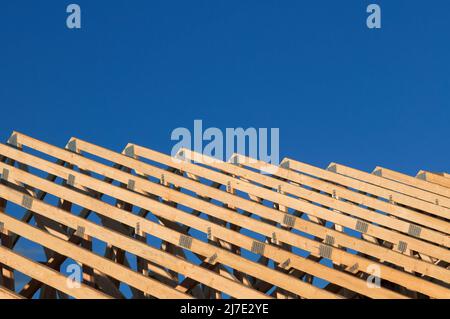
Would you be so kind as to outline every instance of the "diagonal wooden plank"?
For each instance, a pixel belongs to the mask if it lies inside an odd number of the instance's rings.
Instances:
[[[62,210],[48,204],[35,200],[33,203],[33,210],[38,213],[57,221],[69,227],[76,229],[82,226],[84,235],[95,237],[105,242],[110,243],[124,250],[144,258],[166,266],[207,285],[212,285],[216,288],[221,289],[226,293],[232,296],[243,298],[264,298],[265,295],[226,279],[198,266],[161,251],[136,240],[107,229],[94,223],[67,213]],[[0,185],[0,192],[10,201],[20,205],[22,194],[16,191]]]
[[[25,298],[14,292],[10,290],[3,287],[0,287],[0,299],[25,299]]]
[[[447,188],[450,188],[450,178],[436,174],[429,172],[421,170],[422,171],[419,171],[416,177],[423,180],[440,185]]]
[[[450,198],[450,189],[437,184],[431,183],[427,181],[423,180],[392,170],[382,167],[377,166],[372,173],[373,174],[378,175],[383,177],[389,179],[414,187],[418,188],[425,191],[440,195],[445,197]]]
[[[33,261],[10,250],[0,246],[0,261],[27,275],[37,279],[52,287],[76,298],[99,299],[107,299],[112,298],[107,295],[86,285],[80,283],[80,287],[72,288],[67,285],[67,277],[56,271],[38,263]]]
[[[189,298],[189,296],[181,293],[156,281],[128,269],[123,266],[114,263],[89,251],[46,233],[45,232],[14,218],[4,214],[0,214],[0,222],[4,224],[7,229],[41,245],[67,256],[84,264],[86,264],[108,275],[113,277],[155,296],[163,298]]]
[[[373,263],[371,260],[370,263],[367,259],[366,261],[360,257],[349,254],[339,250],[335,250],[335,254],[339,256],[346,256],[354,260],[353,262],[349,262],[349,266],[353,265],[357,263],[354,259],[359,260],[359,265],[369,265]],[[399,274],[395,275],[391,273],[396,271],[386,267],[382,265],[380,265],[384,270],[385,276],[388,276],[389,280],[399,281]],[[287,240],[289,240],[295,244],[293,245],[300,245],[292,240],[297,240],[301,239],[297,236],[293,236],[290,232],[286,236]],[[255,224],[255,220],[246,221],[241,215],[238,220],[236,215],[236,223],[244,224],[247,225],[250,221]],[[114,178],[123,182],[127,180],[119,176],[125,173],[115,172],[116,176]],[[316,248],[318,253],[320,248],[316,243],[302,238],[303,241],[311,242],[311,245],[315,245],[310,248],[314,247],[314,251]],[[132,193],[123,194],[123,198],[127,198],[127,201],[130,201],[131,198],[136,195]],[[92,188],[98,187],[98,182],[96,183],[90,183],[88,187],[94,187]],[[83,158],[84,159],[78,159],[79,161],[83,160],[83,166],[87,165],[88,160]],[[78,180],[82,179],[82,180],[86,181],[86,176],[78,176],[77,178]],[[214,206],[214,211],[208,212],[211,214],[217,213],[217,208],[218,207]],[[114,196],[117,197],[118,191],[114,191]],[[103,170],[110,169],[109,167],[102,167]],[[273,232],[269,232],[268,235],[271,236]],[[138,201],[134,203],[139,206]],[[230,216],[224,219],[229,220]],[[298,247],[305,247],[303,244]],[[56,153],[56,148],[52,151]],[[22,159],[26,156],[22,155]],[[138,182],[136,179],[136,187]],[[51,164],[46,164],[49,165]],[[201,203],[204,204],[206,203]]]
[[[387,198],[391,197],[393,201],[418,209],[443,218],[450,219],[450,199],[443,196],[437,195],[391,180],[372,174],[355,169],[341,164],[331,163],[328,167],[329,170],[342,175],[376,186],[379,192],[386,194],[382,197]]]

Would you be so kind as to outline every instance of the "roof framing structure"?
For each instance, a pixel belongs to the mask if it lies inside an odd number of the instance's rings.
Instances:
[[[14,131],[6,144],[0,144],[0,298],[214,298],[306,298],[336,299],[349,298],[450,298],[450,178],[448,174],[421,171],[414,177],[380,167],[369,173],[334,163],[322,169],[286,157],[279,167],[235,153],[227,163],[182,148],[175,158],[136,144],[128,144],[121,153],[72,137],[64,149]],[[67,270],[67,264],[79,268],[78,282]],[[40,253],[40,258],[22,248],[31,243]]]

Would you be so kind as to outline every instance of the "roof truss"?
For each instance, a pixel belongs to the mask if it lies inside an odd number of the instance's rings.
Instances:
[[[141,298],[449,298],[450,268],[450,223],[450,179],[446,173],[438,174],[421,171],[415,178],[378,166],[371,174],[334,163],[323,169],[287,158],[277,167],[236,153],[227,163],[182,148],[175,158],[135,144],[129,144],[119,153],[76,138],[71,138],[64,149],[14,131],[6,144],[0,144],[0,172],[2,176],[0,187],[0,298],[124,298],[128,296]],[[63,266],[71,262],[80,267],[82,280],[76,288],[71,285]],[[28,241],[42,249],[44,261],[26,255],[20,248],[21,241]],[[23,285],[17,279],[18,273],[29,278]],[[376,288],[370,282],[379,278]],[[124,293],[124,286],[128,287],[129,294]]]

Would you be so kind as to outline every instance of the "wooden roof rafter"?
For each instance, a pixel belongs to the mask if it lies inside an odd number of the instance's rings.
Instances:
[[[64,150],[15,131],[6,144],[0,144],[2,182],[0,186],[2,239],[0,249],[0,298],[32,297],[39,293],[40,298],[124,298],[121,284],[129,285],[133,298],[221,298],[229,296],[241,298],[450,298],[449,245],[450,187],[435,183],[378,167],[371,174],[333,163],[325,170],[286,158],[279,168],[235,153],[230,162],[212,161],[194,163],[195,152],[184,150],[180,160],[135,144],[128,144],[120,154],[77,138],[70,139]],[[43,247],[47,261],[41,265],[21,255],[15,248],[23,237]],[[68,288],[61,267],[68,258],[82,265],[81,291]],[[381,271],[381,286],[375,289],[367,283],[374,265]],[[13,269],[31,277],[23,288],[16,287]],[[20,220],[9,211],[9,203],[23,210]],[[94,247],[99,241],[106,246],[103,253]],[[30,269],[40,269],[47,274],[35,273]],[[149,236],[160,240],[151,242]],[[316,284],[320,278],[325,284]],[[128,259],[135,255],[136,262]]]

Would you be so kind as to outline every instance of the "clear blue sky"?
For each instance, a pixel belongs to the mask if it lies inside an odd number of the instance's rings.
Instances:
[[[0,8],[0,105],[3,111],[0,138],[4,140],[14,129],[63,146],[71,136],[77,136],[120,151],[130,140],[168,153],[175,142],[170,141],[170,131],[179,126],[193,128],[193,119],[202,119],[206,127],[280,127],[281,157],[288,156],[323,167],[334,161],[371,171],[377,164],[413,174],[421,168],[438,171],[449,170],[450,100],[450,2],[442,0],[429,2],[408,0],[380,1],[132,1],[74,1],[82,7],[82,30],[68,30],[65,25],[67,1],[2,1]],[[382,7],[382,30],[368,30],[365,24],[367,4],[376,2]]]
[[[82,30],[68,30],[65,23],[67,1],[1,1],[0,3],[0,99],[1,115],[0,138],[4,141],[14,129],[63,147],[72,135],[120,151],[130,141],[169,153],[174,143],[170,139],[171,131],[177,127],[192,128],[194,119],[202,119],[205,127],[280,127],[281,157],[287,156],[323,167],[333,161],[370,171],[378,164],[414,175],[420,168],[435,171],[450,171],[450,99],[450,2],[442,0],[428,1],[409,0],[369,1],[350,0],[332,1],[152,1],[74,1],[82,7]],[[382,30],[370,30],[365,26],[368,3],[379,3],[382,9]],[[21,246],[24,251],[33,247],[25,242]]]

